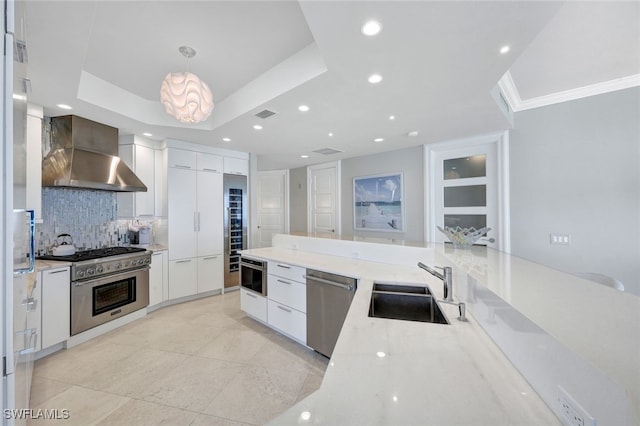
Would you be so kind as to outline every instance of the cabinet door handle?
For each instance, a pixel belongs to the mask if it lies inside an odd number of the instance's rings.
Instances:
[[[151,255],[153,256],[159,256],[163,254],[160,252],[156,252]]]
[[[186,165],[175,164],[174,167],[184,169],[190,169],[193,167]]]
[[[219,171],[216,169],[206,168],[201,169],[204,171],[217,172]]]
[[[244,293],[248,296],[253,297],[251,298],[257,299],[257,295],[255,295],[249,292]]]
[[[208,260],[217,259],[217,256],[212,256],[208,257],[204,257],[203,260]]]
[[[26,306],[28,312],[32,312],[36,310],[38,301],[32,297],[28,297],[28,298],[23,300],[22,303],[23,306]]]
[[[55,274],[67,272],[67,273],[70,272],[66,269],[60,269],[62,270],[51,271],[47,271],[47,274]]]
[[[289,285],[291,285],[291,282],[286,281],[278,279],[277,282],[283,283]]]
[[[286,265],[277,264],[278,267],[286,269],[291,269],[291,267]]]
[[[188,259],[186,260],[179,260],[174,263],[187,263],[192,261],[192,259]]]
[[[283,307],[279,305],[276,306],[279,308],[279,309],[288,313],[291,313],[291,310]]]
[[[197,231],[199,232],[201,230],[200,221],[200,212],[197,212]]]

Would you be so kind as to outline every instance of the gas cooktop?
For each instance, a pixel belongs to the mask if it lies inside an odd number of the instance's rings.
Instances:
[[[90,260],[111,256],[142,252],[146,251],[146,248],[128,247],[117,246],[115,247],[108,247],[104,248],[79,251],[72,255],[62,256],[46,255],[38,257],[38,259],[45,260],[53,260],[75,262]]]

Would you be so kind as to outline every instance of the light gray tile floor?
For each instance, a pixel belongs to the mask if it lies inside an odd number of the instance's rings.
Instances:
[[[69,410],[69,419],[50,420],[36,419],[29,421],[30,425],[58,424],[63,425],[136,425],[261,425],[318,389],[329,360],[248,317],[239,309],[239,291],[234,292],[167,307],[151,313],[145,317],[76,347],[60,351],[35,362],[31,396],[32,409]]]

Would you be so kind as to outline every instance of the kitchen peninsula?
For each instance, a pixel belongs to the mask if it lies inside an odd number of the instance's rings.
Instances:
[[[274,420],[275,424],[561,424],[560,398],[576,401],[600,424],[636,425],[638,421],[640,370],[638,365],[640,325],[640,299],[491,249],[456,250],[441,244],[396,245],[285,235],[276,235],[272,247],[245,251],[243,255],[358,277],[358,288],[320,389]],[[454,298],[467,303],[469,323],[458,322],[456,306],[440,304],[451,325],[443,325],[371,318],[367,316],[373,280],[427,284],[438,299],[442,299],[442,283],[416,267],[417,260],[429,265],[452,266],[454,271]],[[605,301],[609,309],[592,312]]]

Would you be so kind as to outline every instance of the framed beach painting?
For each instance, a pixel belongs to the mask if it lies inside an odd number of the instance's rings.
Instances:
[[[354,230],[397,232],[404,232],[403,173],[386,174],[358,177],[353,178],[354,224]]]

